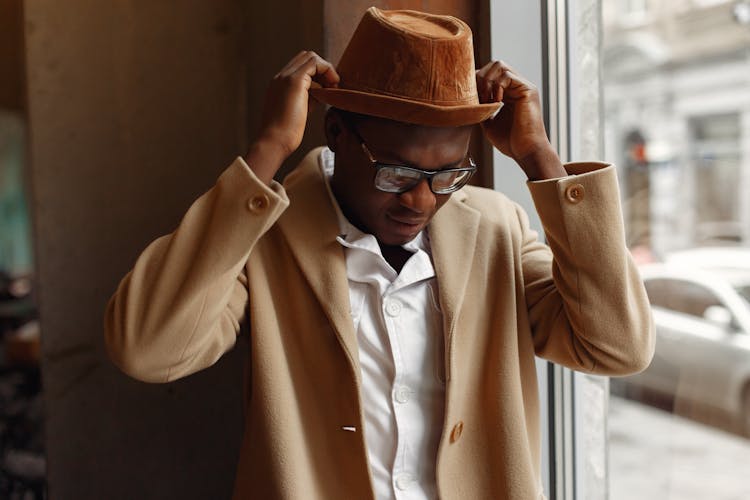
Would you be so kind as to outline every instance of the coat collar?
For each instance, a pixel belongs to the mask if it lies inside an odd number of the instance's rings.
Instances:
[[[310,152],[284,182],[291,203],[278,223],[297,262],[331,323],[342,346],[356,370],[359,378],[358,347],[350,311],[349,293],[345,257],[341,246],[336,240],[340,229],[335,208],[331,205],[327,187],[319,166],[321,147]],[[441,305],[446,345],[450,346],[450,340],[455,330],[458,314],[463,301],[476,245],[480,214],[465,203],[466,193],[459,190],[437,213],[428,228]]]

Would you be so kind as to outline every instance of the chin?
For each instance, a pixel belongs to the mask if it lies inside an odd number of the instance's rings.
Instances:
[[[418,234],[421,228],[416,230],[404,233],[402,232],[397,233],[391,232],[384,234],[382,233],[376,236],[377,240],[381,245],[394,246],[400,246],[405,244],[413,240]]]

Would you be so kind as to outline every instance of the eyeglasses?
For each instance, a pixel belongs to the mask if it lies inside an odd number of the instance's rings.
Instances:
[[[375,159],[361,137],[356,131],[352,130],[359,140],[365,154],[376,171],[374,185],[379,190],[391,193],[403,193],[416,187],[423,179],[427,179],[431,191],[435,194],[448,194],[456,191],[465,186],[471,177],[478,168],[469,154],[466,158],[469,166],[460,168],[451,168],[432,171],[424,170],[408,166],[381,162]]]

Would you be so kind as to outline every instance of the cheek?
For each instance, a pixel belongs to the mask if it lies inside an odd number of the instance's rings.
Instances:
[[[351,193],[351,205],[355,210],[357,219],[371,231],[375,231],[380,226],[387,222],[386,214],[389,210],[393,210],[398,205],[398,201],[394,195],[379,191],[370,185],[367,187],[362,187]]]
[[[367,200],[366,209],[370,217],[379,220],[384,220],[388,211],[392,210],[398,206],[398,201],[395,196],[377,191],[365,199]]]
[[[435,210],[433,214],[438,212],[437,211],[450,199],[451,195],[452,194],[449,194],[445,195],[437,195],[436,198]]]

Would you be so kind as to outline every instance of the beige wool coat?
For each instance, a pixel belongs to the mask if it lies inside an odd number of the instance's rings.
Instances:
[[[246,427],[235,483],[235,499],[371,500],[373,496],[365,443],[357,341],[350,313],[344,253],[337,240],[338,224],[318,162],[320,150],[312,151],[283,184],[263,185],[239,157],[221,176],[215,186],[192,204],[176,231],[153,242],[141,255],[112,298],[106,312],[106,342],[111,359],[127,374],[147,382],[168,382],[210,366],[234,345],[242,322],[248,322],[251,349],[247,378]],[[610,375],[628,374],[647,367],[653,352],[654,332],[645,290],[626,248],[614,166],[601,163],[567,164],[568,178],[528,183],[550,246],[539,243],[521,208],[496,191],[470,187],[453,194],[428,227],[444,325],[445,420],[437,460],[438,489],[442,500],[501,499],[524,500],[541,499],[539,414],[535,354],[583,372]]]

